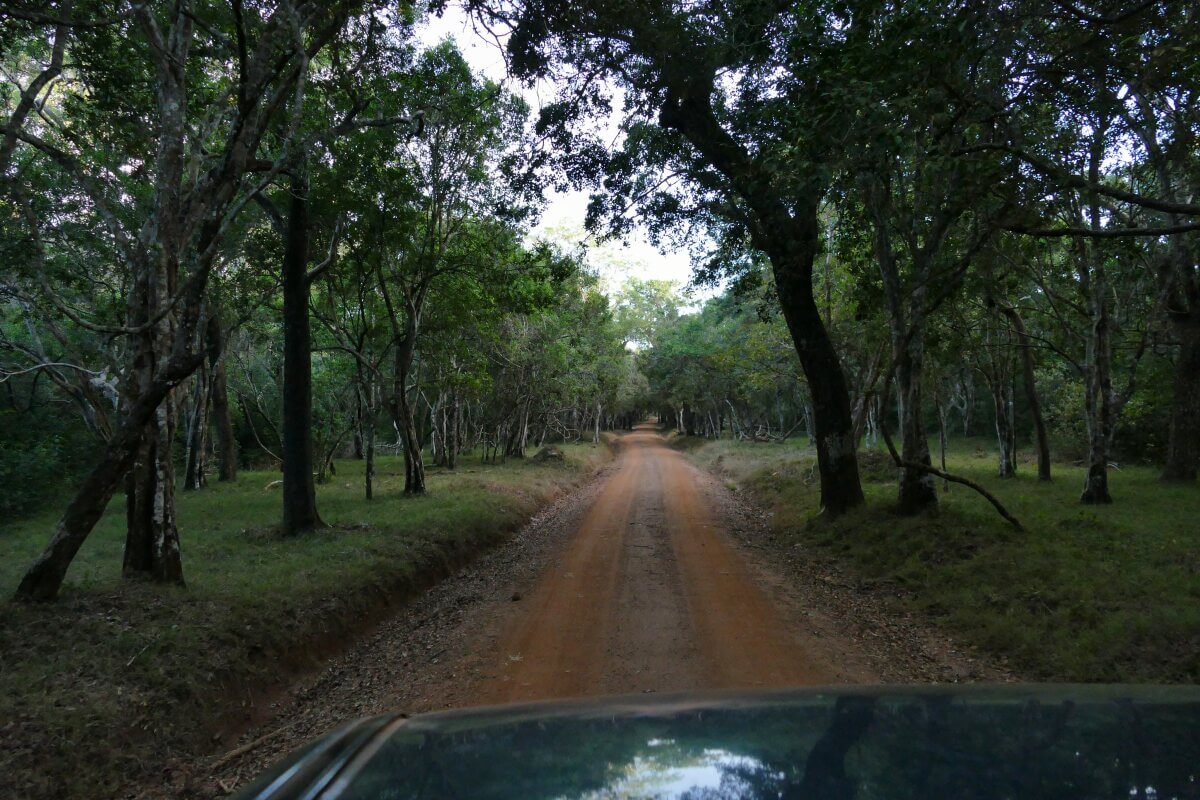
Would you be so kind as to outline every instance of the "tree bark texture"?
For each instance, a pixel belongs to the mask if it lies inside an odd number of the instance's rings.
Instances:
[[[418,322],[414,315],[415,309],[410,308],[407,315],[405,332],[396,346],[394,355],[393,384],[391,407],[395,424],[402,438],[405,463],[405,494],[425,494],[426,486],[421,441],[415,423],[412,406],[407,389],[414,356]]]
[[[308,185],[302,173],[292,180],[282,268],[283,321],[283,376],[281,438],[283,519],[282,527],[284,535],[294,535],[324,525],[317,511],[313,473],[314,451],[311,431],[312,419],[311,335],[309,315],[309,297],[310,283],[307,272],[309,236]]]
[[[1077,243],[1078,286],[1089,315],[1089,326],[1086,342],[1084,369],[1085,412],[1089,441],[1086,478],[1080,498],[1081,503],[1091,505],[1113,503],[1108,487],[1107,470],[1114,423],[1114,396],[1111,373],[1112,357],[1108,285],[1105,259],[1096,242]],[[1093,138],[1092,150],[1089,162],[1089,177],[1093,183],[1098,183],[1103,147],[1101,136],[1097,133]],[[1089,223],[1094,230],[1102,227],[1102,217],[1098,197],[1093,191],[1089,204]]]

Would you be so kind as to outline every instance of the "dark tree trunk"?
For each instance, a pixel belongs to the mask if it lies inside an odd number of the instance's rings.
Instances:
[[[456,394],[452,394],[449,401],[449,406],[447,410],[447,420],[445,440],[444,445],[446,449],[446,468],[453,471],[457,466],[457,461],[460,444],[460,425],[459,420],[461,412],[458,398]]]
[[[157,435],[153,424],[148,424],[138,445],[125,480],[126,508],[126,540],[124,548],[122,575],[127,578],[140,578],[149,576],[153,567],[151,521],[154,486],[154,465],[156,458]],[[140,388],[152,379],[153,357],[149,337],[139,337],[138,350],[131,371],[130,382],[122,403],[132,402]],[[140,286],[142,298],[139,303],[144,302],[145,286]],[[142,319],[138,317],[132,320],[139,325]]]
[[[995,425],[998,447],[998,476],[1002,478],[1014,477],[1016,473],[1015,462],[1015,454],[1012,449],[1013,439],[1012,433],[1013,425],[1012,410],[1011,383],[1005,375],[994,381],[991,386],[995,416]]]
[[[1079,288],[1089,313],[1090,326],[1087,337],[1084,375],[1085,407],[1089,438],[1088,471],[1080,499],[1083,504],[1112,504],[1108,487],[1107,474],[1109,449],[1114,424],[1113,391],[1111,374],[1112,358],[1109,300],[1104,254],[1099,251],[1096,241],[1077,244]],[[1099,171],[1103,148],[1101,133],[1093,136],[1089,164],[1089,177],[1093,183],[1099,183]],[[1093,191],[1089,200],[1088,216],[1091,227],[1096,230],[1102,227],[1099,199]]]
[[[224,349],[224,339],[218,317],[214,315],[208,318],[206,336],[207,356],[212,376],[212,395],[211,412],[216,434],[218,465],[218,481],[235,481],[237,472],[237,447],[228,399]]]
[[[352,435],[352,455],[355,460],[362,460],[364,456],[364,404],[363,397],[365,393],[364,388],[364,383],[365,378],[361,364],[357,366],[356,378],[357,390],[355,394],[356,400],[354,427]]]
[[[366,501],[373,499],[375,471],[375,433],[378,405],[378,398],[374,374],[361,373],[361,379],[358,385],[361,429],[364,463],[364,488]]]
[[[392,409],[394,420],[403,441],[405,465],[405,494],[425,494],[426,488],[421,442],[415,423],[407,389],[408,379],[411,370],[415,347],[417,323],[414,317],[414,309],[409,309],[407,326],[405,334],[395,348],[394,364]]]
[[[947,472],[947,463],[946,459],[947,451],[947,409],[939,391],[935,396],[936,411],[938,416],[939,430],[939,438],[940,466],[943,473]],[[950,491],[950,480],[943,480],[943,491]]]
[[[144,435],[142,425],[136,430],[124,429],[110,440],[103,458],[94,468],[77,491],[57,525],[50,543],[26,572],[16,592],[17,599],[42,601],[55,599],[72,560],[102,514],[135,459],[139,443]]]
[[[169,388],[162,396],[161,401],[147,416],[140,440],[132,445],[135,450],[129,469],[134,473],[126,485],[134,494],[127,499],[127,523],[123,575],[128,578],[145,577],[155,581],[183,583],[183,576],[175,504],[175,479],[174,450],[176,411]],[[175,324],[170,314],[135,338],[138,346],[122,405],[134,409],[138,398],[152,392],[159,382],[159,356],[168,345]],[[175,288],[176,267],[170,261],[146,265],[138,280],[131,322],[142,325],[161,309]]]
[[[729,181],[734,191],[747,203],[755,221],[750,230],[755,245],[771,260],[780,305],[812,394],[822,509],[833,517],[865,502],[859,476],[848,389],[842,367],[812,293],[813,264],[818,248],[818,191],[814,186],[809,189],[810,196],[799,201],[795,215],[775,190],[770,172],[753,159],[751,155],[719,125],[709,100],[714,87],[710,85],[670,89],[660,114],[662,124],[681,133]]]
[[[780,303],[812,395],[813,423],[821,485],[821,505],[833,517],[862,504],[864,499],[859,476],[849,396],[841,364],[818,310],[812,292],[812,267],[817,249],[817,229],[816,208],[814,204],[808,213],[798,220],[797,241],[777,247],[777,253],[771,257]]]
[[[365,498],[369,500],[373,499],[373,486],[375,474],[375,436],[374,427],[373,425],[366,430],[365,435]]]
[[[924,410],[920,362],[923,355],[918,344],[918,337],[914,336],[901,359],[897,362],[897,381],[901,398],[900,421],[902,440],[901,447],[902,459],[908,463],[932,466],[927,434],[924,427],[923,414]],[[903,468],[901,472],[898,496],[898,512],[903,515],[915,515],[921,513],[938,511],[938,499],[934,474],[915,469]]]
[[[150,529],[151,505],[153,489],[154,436],[148,431],[138,447],[133,463],[125,478],[126,518],[126,541],[124,549],[122,575],[128,579],[149,575],[153,564]]]
[[[1013,308],[1001,305],[1000,310],[1010,320],[1017,335],[1022,362],[1023,380],[1026,399],[1034,424],[1036,445],[1038,454],[1038,478],[1042,481],[1051,481],[1051,467],[1048,435],[1037,390],[1032,340],[1019,313]]]
[[[183,487],[185,491],[199,490],[207,485],[207,465],[206,461],[208,421],[208,412],[211,394],[211,374],[202,367],[197,373],[194,380],[191,417],[187,422],[186,441],[185,469]]]
[[[1200,461],[1200,312],[1187,315],[1179,315],[1174,318],[1175,330],[1180,343],[1180,352],[1176,363],[1167,453],[1162,480],[1174,482],[1195,482]]]
[[[307,273],[309,236],[308,187],[305,177],[295,177],[292,182],[282,269],[283,319],[283,375],[281,437],[283,516],[282,530],[285,535],[294,535],[323,525],[316,507],[314,477],[314,450],[311,432],[312,420],[311,334],[309,316],[310,281]]]

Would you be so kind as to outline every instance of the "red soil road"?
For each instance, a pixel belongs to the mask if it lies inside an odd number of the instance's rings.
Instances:
[[[597,480],[551,505],[510,542],[412,601],[316,670],[274,693],[246,698],[246,720],[211,754],[185,755],[164,772],[163,797],[209,797],[227,793],[287,752],[353,718],[397,710],[415,713],[513,701],[594,695],[819,684],[1013,679],[967,655],[937,631],[897,616],[877,598],[800,547],[776,543],[759,512],[741,502],[714,477],[690,465],[649,427],[618,438],[619,457]],[[199,796],[182,791],[184,783],[202,788]]]
[[[835,675],[805,649],[719,524],[717,513],[703,493],[699,471],[666,445],[654,429],[644,426],[621,439],[617,468],[586,514],[562,556],[549,566],[519,613],[507,622],[494,655],[498,660],[489,680],[476,688],[474,703],[495,703],[579,696],[726,688],[775,687],[835,682]]]

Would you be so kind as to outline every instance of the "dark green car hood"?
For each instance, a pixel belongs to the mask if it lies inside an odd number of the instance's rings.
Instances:
[[[391,800],[426,798],[684,798],[838,798],[868,800],[1032,799],[1195,800],[1200,797],[1200,689],[1192,687],[1002,687],[844,688],[751,693],[628,698],[487,708],[412,717],[378,717],[350,724],[293,756],[239,796],[245,800],[305,798]]]

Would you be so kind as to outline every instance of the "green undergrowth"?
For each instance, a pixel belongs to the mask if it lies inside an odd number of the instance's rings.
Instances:
[[[179,515],[187,589],[128,584],[119,578],[124,529],[119,497],[76,557],[59,602],[30,605],[6,601],[0,606],[0,794],[9,797],[110,797],[129,779],[145,779],[173,755],[215,745],[207,737],[246,718],[246,700],[330,653],[388,612],[388,607],[439,580],[512,533],[540,507],[589,476],[609,456],[606,446],[566,445],[566,463],[537,464],[514,460],[493,467],[468,457],[455,473],[430,468],[426,497],[403,497],[403,460],[384,457],[378,465],[375,500],[362,499],[363,462],[338,461],[336,477],[318,488],[318,506],[329,528],[287,540],[276,533],[281,503],[277,473],[245,472],[235,482],[179,494]],[[56,517],[51,512],[0,527],[0,591],[10,596],[26,566],[44,544]]]
[[[941,492],[941,514],[907,519],[895,514],[896,472],[878,452],[861,454],[866,507],[832,521],[819,514],[819,489],[812,452],[801,441],[778,444],[712,442],[691,451],[691,457],[749,492],[771,515],[771,525],[781,546],[801,544],[837,558],[865,583],[901,588],[896,602],[941,624],[963,641],[999,658],[1030,679],[1094,682],[1196,682],[1200,674],[1200,486],[1163,485],[1151,467],[1129,467],[1109,473],[1114,505],[1106,507],[1083,506],[1078,502],[1084,471],[1072,465],[1055,464],[1052,483],[1038,483],[1034,465],[1022,463],[1015,479],[995,477],[995,452],[981,440],[954,442],[948,460],[949,471],[978,481],[996,495],[1027,529],[1022,533],[1008,526],[979,494],[959,484]]]

